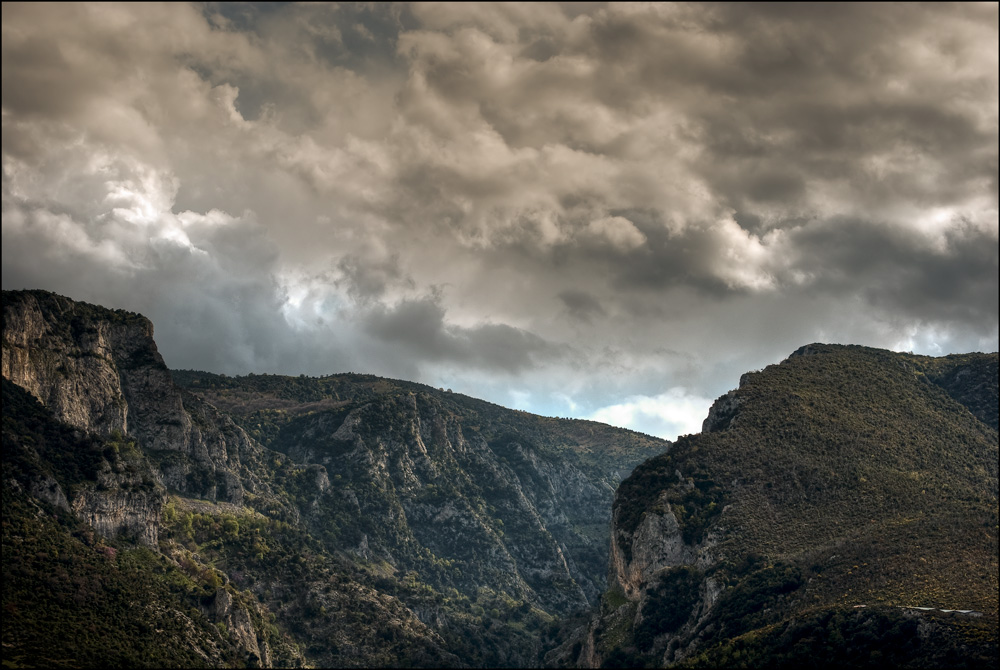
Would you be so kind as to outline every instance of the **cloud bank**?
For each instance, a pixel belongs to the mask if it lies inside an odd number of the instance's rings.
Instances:
[[[322,374],[350,370],[418,380],[546,415],[592,417],[666,436],[698,429],[711,399],[735,385],[741,373],[779,360],[805,342],[850,342],[933,354],[998,348],[998,38],[996,5],[659,4],[165,5],[4,3],[2,10],[3,287],[43,287],[80,299],[141,311],[152,319],[167,364],[230,373],[262,372]]]

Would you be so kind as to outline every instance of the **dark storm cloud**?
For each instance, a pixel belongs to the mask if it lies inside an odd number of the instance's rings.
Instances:
[[[812,288],[826,293],[863,295],[884,313],[903,315],[922,320],[956,323],[985,333],[998,317],[998,258],[996,238],[967,223],[961,223],[945,231],[937,244],[931,244],[897,229],[849,219],[833,219],[822,228],[815,227],[800,229],[793,234],[795,250],[801,257],[792,265],[800,272],[813,274],[818,278]]]
[[[558,297],[565,305],[570,315],[575,319],[589,323],[595,316],[606,316],[606,312],[601,305],[599,300],[590,294],[583,291],[569,289],[559,293]]]
[[[141,259],[142,265],[125,262],[114,249],[78,237],[76,249],[51,244],[51,234],[72,230],[68,217],[39,210],[24,213],[4,208],[5,235],[3,286],[26,285],[53,290],[81,299],[140,311],[153,320],[160,350],[172,365],[234,372],[284,364],[277,345],[294,334],[274,316],[283,303],[282,291],[265,269],[274,267],[277,251],[261,236],[259,226],[238,220],[194,222],[185,229],[192,246],[167,238],[144,240],[135,237],[128,246],[133,259]]]
[[[555,346],[528,332],[502,324],[485,324],[467,328],[446,324],[445,313],[438,297],[432,296],[420,299],[406,300],[392,307],[380,307],[369,312],[365,318],[365,331],[379,340],[403,347],[418,358],[427,360],[466,363],[472,366],[510,373],[516,373],[536,364],[537,359],[559,359],[563,354],[562,347]]]
[[[666,430],[658,412],[672,425],[734,384],[743,370],[773,362],[809,340],[852,342],[935,353],[997,346],[998,29],[996,4],[513,4],[3,4],[3,287],[41,286],[87,300],[138,310],[152,317],[169,364],[226,371],[327,372],[346,369],[412,378],[548,413],[613,416]]]
[[[399,253],[380,258],[363,257],[358,255],[347,255],[340,260],[337,266],[343,277],[342,281],[345,286],[348,295],[359,302],[366,303],[382,297],[390,285],[394,283],[404,283],[412,287],[414,282],[405,276],[399,265]]]

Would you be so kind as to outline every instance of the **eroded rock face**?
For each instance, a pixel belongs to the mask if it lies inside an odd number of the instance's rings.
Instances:
[[[236,602],[226,588],[219,588],[216,593],[208,614],[213,622],[223,624],[238,648],[242,651],[252,660],[261,667],[270,667],[272,663],[272,652],[265,639],[259,636],[257,631],[245,606]]]
[[[609,569],[609,588],[618,587],[631,601],[640,598],[642,588],[651,580],[654,575],[665,568],[697,564],[700,548],[685,544],[679,524],[668,502],[665,506],[665,512],[647,514],[634,534],[626,536],[613,520],[610,564]],[[631,560],[627,559],[621,547],[624,542],[631,543]]]
[[[105,438],[123,434],[137,439],[140,447],[158,463],[161,480],[167,487],[189,496],[240,503],[244,494],[240,474],[240,453],[252,447],[244,432],[199,399],[184,395],[173,382],[153,340],[153,326],[146,317],[118,310],[111,310],[76,302],[42,291],[4,292],[2,375],[30,392],[64,422]]]
[[[702,432],[706,433],[724,430],[730,427],[736,417],[741,401],[737,390],[733,390],[720,397],[714,402],[709,411],[707,418],[703,421]]]
[[[70,321],[74,326],[66,327],[67,312],[72,313],[73,303],[67,300],[54,298],[42,305],[33,294],[18,294],[22,298],[13,303],[5,292],[2,359],[2,375],[26,389],[65,422],[91,432],[108,436],[114,431],[128,432],[127,406],[111,350],[110,323]],[[147,324],[151,335],[151,326],[147,322],[133,325],[142,330]]]
[[[105,537],[128,535],[136,542],[157,549],[165,489],[181,494],[186,504],[231,509],[208,501],[242,504],[244,491],[266,493],[279,485],[261,465],[281,467],[281,484],[295,501],[286,517],[304,530],[342,527],[344,542],[334,548],[401,576],[430,564],[441,591],[474,597],[483,585],[523,601],[516,616],[538,607],[555,614],[578,612],[596,601],[604,586],[610,499],[627,461],[583,461],[564,444],[511,421],[500,408],[478,414],[467,405],[429,393],[395,393],[370,402],[367,398],[332,412],[307,413],[283,430],[280,449],[289,459],[267,452],[212,404],[176,386],[152,342],[152,326],[141,316],[94,307],[42,292],[4,293],[3,373],[16,383],[19,400],[31,394],[70,428],[45,417],[74,439],[54,442],[53,452],[38,449],[39,461],[72,443],[88,449],[93,468],[47,478],[42,467],[19,480],[20,489],[76,515]],[[337,642],[317,658],[332,664],[371,653],[371,622],[352,615],[362,602],[396,638],[426,645],[427,665],[460,664],[438,631],[469,623],[439,602],[409,605],[372,588],[348,581],[334,589],[325,578],[303,585],[269,576],[259,591],[287,621],[310,620],[308,638]],[[196,605],[249,660],[269,664],[283,649],[273,637],[260,636],[260,609],[228,584]],[[492,652],[491,662],[516,666],[533,665],[541,642],[532,635],[529,642]],[[589,450],[618,446],[597,440],[586,444]],[[164,539],[160,549],[168,555],[176,538]],[[218,655],[197,650],[206,663]],[[209,570],[194,553],[194,565]],[[358,627],[340,627],[342,619]],[[34,453],[26,440],[24,454]]]
[[[121,534],[132,536],[140,544],[153,548],[157,547],[160,516],[164,500],[162,491],[134,492],[119,490],[99,491],[85,488],[75,496],[71,506],[73,511],[79,518],[93,526],[98,533],[105,537],[111,538]]]
[[[70,505],[65,493],[56,480],[46,474],[42,474],[31,481],[28,488],[28,492],[35,497],[65,511],[70,511]]]
[[[713,526],[698,531],[692,529],[692,511],[681,506],[698,504],[687,500],[688,492],[698,493],[694,478],[684,476],[679,469],[665,470],[653,478],[628,479],[616,492],[612,518],[607,590],[599,612],[594,614],[586,631],[578,631],[551,654],[551,658],[580,667],[601,667],[606,661],[623,662],[623,658],[612,659],[610,655],[626,648],[662,665],[679,662],[695,652],[701,629],[710,617],[723,587],[713,575],[721,560],[718,548],[724,534],[721,516]],[[716,408],[735,415],[739,406],[734,393],[716,402]],[[660,491],[654,499],[641,496],[651,485]],[[654,472],[662,466],[654,459],[641,467]],[[664,612],[669,612],[670,624],[665,624]]]

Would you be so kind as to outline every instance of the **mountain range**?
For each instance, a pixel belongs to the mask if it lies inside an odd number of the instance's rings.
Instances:
[[[140,315],[83,303],[42,291],[3,291],[3,645],[5,666],[170,666],[699,667],[820,664],[844,666],[993,667],[997,660],[997,353],[932,358],[855,346],[808,344],[781,363],[743,376],[739,388],[715,401],[701,433],[669,441],[593,422],[541,417],[421,384],[352,373],[322,376],[228,375],[168,369],[157,351],[151,323]]]

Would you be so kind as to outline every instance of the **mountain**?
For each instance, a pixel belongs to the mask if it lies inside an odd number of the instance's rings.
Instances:
[[[931,358],[862,347],[814,344],[801,348],[783,362],[743,376],[738,388],[715,401],[701,434],[681,437],[668,451],[640,465],[619,487],[614,500],[609,584],[598,613],[548,656],[549,663],[607,667],[626,666],[737,667],[824,665],[843,667],[995,667],[997,660],[998,561],[997,528],[998,460],[997,407],[997,354],[970,354]]]
[[[152,324],[140,315],[78,302],[43,291],[3,291],[3,642],[5,666],[79,665],[349,667],[681,666],[995,667],[997,660],[998,354],[967,354],[932,358],[854,346],[808,345],[781,363],[744,375],[738,388],[715,401],[700,433],[669,442],[592,422],[538,417],[425,385],[358,374],[298,377],[169,371],[155,348]]]
[[[3,639],[5,663],[16,665],[114,665],[522,666],[537,663],[563,617],[587,611],[605,589],[612,497],[619,482],[637,464],[669,447],[663,440],[590,422],[539,417],[419,384],[350,374],[314,378],[265,375],[234,377],[167,369],[154,344],[152,323],[140,315],[70,300],[44,291],[3,291]]]

